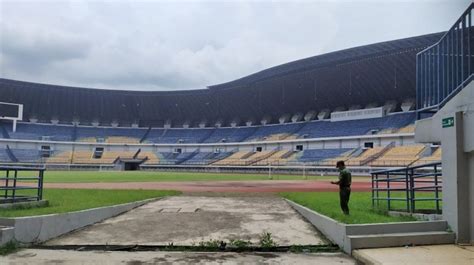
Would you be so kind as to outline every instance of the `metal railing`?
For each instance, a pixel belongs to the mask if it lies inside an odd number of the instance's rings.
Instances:
[[[467,9],[438,42],[417,54],[416,63],[416,82],[418,119],[421,113],[438,109],[461,90],[471,81],[474,79],[474,33],[473,16],[474,2]]]
[[[440,202],[443,200],[439,197],[442,190],[442,181],[441,162],[437,162],[427,164],[404,168],[371,172],[372,178],[372,207],[380,206],[379,202],[384,200],[387,204],[387,208],[389,211],[393,209],[393,202],[398,201],[405,202],[405,211],[413,213],[417,211],[429,211],[433,209],[417,209],[417,202],[422,201],[430,201],[434,202],[434,207],[435,213],[441,213]],[[430,194],[434,196],[425,196]]]
[[[2,166],[0,169],[0,192],[4,194],[0,194],[0,204],[5,203],[12,203],[28,201],[38,201],[42,200],[43,194],[43,179],[45,168],[31,167]]]

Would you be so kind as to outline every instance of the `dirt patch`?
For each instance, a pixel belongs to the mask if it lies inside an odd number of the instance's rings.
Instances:
[[[295,192],[328,191],[334,192],[338,191],[338,187],[326,181],[275,181],[269,180],[267,181],[210,181],[188,182],[131,182],[109,183],[46,183],[44,188],[60,188],[83,189],[137,189],[160,190],[176,190],[184,192],[204,193],[209,192],[225,193],[229,192],[238,193],[261,193],[284,192]],[[352,187],[352,191],[371,191],[371,182],[353,182]],[[393,183],[391,187],[398,187],[403,188],[405,185]]]

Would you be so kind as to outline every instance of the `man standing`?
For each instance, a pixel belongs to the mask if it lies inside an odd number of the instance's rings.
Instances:
[[[344,161],[338,161],[336,165],[339,171],[339,180],[337,181],[331,181],[332,185],[333,184],[339,185],[340,205],[341,208],[345,215],[349,215],[349,209],[348,205],[351,191],[350,185],[351,187],[351,173],[345,166],[345,165]]]

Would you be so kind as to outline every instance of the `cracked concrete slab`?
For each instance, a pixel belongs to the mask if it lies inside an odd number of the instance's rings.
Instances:
[[[209,240],[221,240],[228,241],[234,239],[249,240],[254,244],[258,244],[261,233],[270,232],[274,241],[279,245],[314,245],[327,243],[317,231],[297,213],[282,198],[269,196],[259,197],[217,197],[195,196],[176,196],[150,203],[121,215],[53,240],[49,241],[46,245],[91,245],[100,244],[129,245],[133,244],[150,245],[165,245],[171,243],[175,245],[190,245]]]
[[[97,251],[85,252],[65,250],[49,250],[27,249],[16,253],[8,255],[2,260],[1,264],[34,264],[38,265],[49,264],[131,264],[137,265],[146,264],[297,264],[301,265],[308,264],[325,264],[329,265],[336,264],[341,265],[352,264],[356,264],[355,260],[342,253],[306,253],[302,254],[286,253],[243,253],[221,252],[113,252]]]

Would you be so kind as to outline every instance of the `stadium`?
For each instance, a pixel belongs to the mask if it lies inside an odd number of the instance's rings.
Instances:
[[[96,250],[113,251],[122,248],[132,252],[159,250],[181,245],[180,251],[229,251],[215,242],[229,240],[230,246],[239,230],[229,230],[237,215],[222,223],[217,222],[224,215],[225,207],[235,207],[232,197],[247,208],[257,207],[249,201],[253,193],[278,194],[278,202],[284,202],[288,209],[264,195],[256,212],[272,211],[264,206],[280,209],[285,228],[257,222],[258,214],[252,212],[241,219],[253,217],[253,226],[268,227],[276,244],[262,245],[256,251],[280,251],[279,246],[291,249],[299,246],[313,258],[323,258],[316,253],[328,251],[343,262],[352,262],[344,252],[363,263],[378,263],[370,249],[424,245],[455,246],[460,243],[471,245],[474,237],[473,191],[472,110],[474,39],[471,4],[452,28],[442,32],[360,46],[315,56],[279,65],[224,83],[191,90],[173,91],[150,91],[116,90],[64,86],[0,78],[0,170],[4,194],[0,199],[5,211],[0,219],[0,242],[10,248],[17,243],[32,248],[21,251],[52,251],[37,253],[43,262],[57,251]],[[341,160],[352,171],[355,213],[348,218],[339,212],[337,201],[337,187],[328,183],[339,175],[335,164]],[[144,228],[163,224],[161,234],[151,239],[150,230],[133,229],[132,236],[108,237],[117,230],[99,230],[113,223],[126,222],[127,218],[160,220],[153,224],[143,223]],[[109,203],[49,212],[46,200],[52,205],[71,196],[92,196],[90,201],[111,197]],[[59,219],[46,219],[62,228],[47,228],[35,233],[33,221],[24,229],[17,217],[43,218],[41,214],[70,214],[65,224]],[[90,208],[110,206],[121,203],[134,204],[112,213],[90,213],[91,217],[81,216]],[[292,226],[288,220],[297,216],[307,230],[296,230],[286,238],[277,233]],[[180,221],[178,215],[205,212],[222,211],[205,219]],[[125,217],[160,202],[159,211],[146,217]],[[246,251],[253,251],[252,241],[263,231],[256,230],[243,245],[233,245]],[[200,235],[180,231],[180,226],[204,230]],[[219,231],[198,226],[214,219]],[[320,199],[331,209],[320,209],[309,202]],[[300,257],[285,257],[275,263],[293,263]],[[323,238],[307,238],[303,235],[314,230]],[[219,197],[201,195],[208,193],[238,193]],[[134,198],[116,202],[120,192]],[[379,207],[383,210],[372,209],[369,218],[364,207]],[[413,256],[412,251],[401,248],[402,255]],[[74,218],[92,220],[78,225]],[[243,263],[257,262],[242,256]],[[125,225],[114,229],[124,231],[129,228]],[[159,217],[166,211],[174,216]],[[447,247],[448,254],[459,253]],[[152,202],[142,200],[165,197]],[[198,259],[184,262],[209,262]],[[249,224],[245,231],[256,229]],[[331,226],[325,216],[336,223]],[[15,208],[16,203],[29,205]]]
[[[126,167],[150,169],[160,165],[231,166],[328,165],[332,167],[335,160],[346,160],[352,166],[406,166],[421,162],[441,160],[441,148],[414,144],[416,54],[435,42],[443,34],[440,33],[359,47],[305,59],[274,67],[234,81],[209,87],[205,89],[175,92],[143,92],[98,90],[83,88],[72,88],[2,79],[0,85],[4,101],[23,105],[23,122],[18,122],[15,132],[12,125],[6,122],[2,124],[2,150],[0,160],[6,163],[39,163],[49,165],[99,165],[103,168],[120,161],[138,161]],[[18,110],[13,109],[13,116],[18,115]]]

